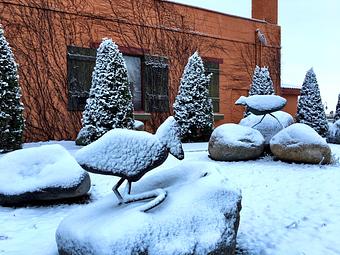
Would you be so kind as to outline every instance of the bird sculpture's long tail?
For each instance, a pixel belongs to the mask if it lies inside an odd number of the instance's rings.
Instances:
[[[139,194],[129,195],[125,195],[124,198],[124,203],[129,203],[153,198],[155,198],[144,205],[140,207],[139,206],[139,210],[143,212],[146,212],[152,209],[162,203],[165,199],[167,195],[167,193],[165,190],[161,189],[155,189],[155,190],[144,192]]]
[[[120,204],[123,203],[130,203],[149,199],[153,198],[155,198],[144,205],[138,208],[141,210],[139,211],[146,212],[152,209],[162,203],[165,199],[167,195],[167,192],[161,188],[141,193],[131,195],[131,181],[127,181],[123,196],[119,193],[118,189],[125,180],[125,178],[121,178],[117,183],[112,189],[118,199]]]

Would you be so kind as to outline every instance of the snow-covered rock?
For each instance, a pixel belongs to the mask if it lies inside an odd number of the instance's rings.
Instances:
[[[237,105],[242,105],[247,106],[247,109],[252,113],[256,115],[262,115],[280,110],[286,105],[287,101],[285,98],[275,95],[252,95],[254,96],[250,96],[246,97],[242,96],[234,103]]]
[[[213,132],[210,138],[208,150],[211,158],[215,160],[224,161],[233,161],[254,159],[259,157],[262,153],[264,149],[264,139],[260,132],[252,128],[239,125],[235,124],[225,124],[216,128]]]
[[[312,128],[305,124],[297,123],[284,129],[277,134],[271,139],[270,144],[270,148],[272,152],[277,158],[285,161],[302,163],[319,164],[319,163],[326,164],[330,163],[331,159],[331,150],[329,146],[323,138]]]
[[[134,123],[133,129],[139,131],[144,131],[145,127],[144,128],[144,123],[141,121],[135,120]]]
[[[5,205],[17,205],[40,201],[47,201],[79,197],[84,195],[90,190],[90,178],[87,172],[82,169],[71,155],[61,145],[44,145],[44,146],[19,150],[6,154],[0,158],[0,204]]]
[[[255,129],[261,132],[265,139],[265,144],[268,145],[272,137],[285,127],[287,127],[294,123],[294,120],[292,116],[288,113],[281,111],[271,113],[280,121],[280,123],[274,118],[270,115],[267,114],[264,118],[260,124],[259,121],[262,119],[263,115],[257,115],[251,114],[247,117],[243,119],[240,121],[240,125],[249,127],[253,127],[255,125],[254,129]],[[256,125],[258,122],[259,124],[258,125]]]
[[[157,188],[167,189],[168,197],[160,206],[155,208],[149,213],[142,213],[138,208],[142,205],[138,203],[124,204],[119,205],[115,197],[110,195],[99,201],[73,212],[60,223],[56,233],[56,239],[59,253],[66,255],[84,254],[111,255],[115,254],[119,255],[142,254],[154,255],[208,254],[234,254],[241,207],[241,198],[240,191],[232,186],[219,172],[214,165],[201,162],[192,163],[188,162],[173,168],[165,169],[147,177],[136,183],[134,192],[141,192]]]
[[[87,125],[80,130],[75,141],[75,144],[81,146],[85,146],[89,144],[98,138],[98,134],[96,129],[95,127],[91,125]]]
[[[330,126],[329,133],[327,138],[327,142],[329,143],[340,144],[340,119]]]

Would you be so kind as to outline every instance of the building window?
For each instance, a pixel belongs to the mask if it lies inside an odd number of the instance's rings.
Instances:
[[[215,62],[205,61],[204,64],[206,74],[212,74],[210,81],[209,92],[210,97],[212,100],[213,107],[213,111],[216,113],[219,112],[219,80],[220,74],[219,67],[219,63]]]
[[[141,69],[141,59],[140,57],[124,55],[124,58],[128,72],[128,77],[130,86],[130,90],[132,94],[133,98],[133,103],[135,112],[136,111],[141,111],[143,110],[142,97],[142,90]]]
[[[139,56],[123,55],[128,72],[128,77],[130,85],[130,89],[133,96],[134,111],[157,112],[165,112],[169,111],[168,91],[168,63],[167,59],[163,57],[146,55],[147,56]],[[92,73],[95,65],[96,55],[96,49],[83,48],[71,46],[69,46],[67,58],[68,62],[68,87],[69,91],[68,96],[68,109],[71,111],[83,111],[90,91],[92,79]]]
[[[148,112],[169,112],[168,82],[168,73],[169,71],[167,58],[157,56],[145,55],[143,63],[143,78],[144,88],[145,110]]]
[[[92,80],[92,73],[95,65],[96,55],[96,50],[94,49],[74,47],[75,46],[70,46],[66,49],[68,50],[67,56],[68,88],[68,109],[71,111],[83,111],[86,103],[86,99],[88,98]]]

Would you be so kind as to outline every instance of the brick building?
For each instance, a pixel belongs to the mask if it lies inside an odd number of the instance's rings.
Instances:
[[[207,72],[213,73],[210,89],[214,107],[216,125],[229,122],[237,122],[242,118],[243,108],[233,104],[240,95],[247,95],[255,65],[269,66],[277,95],[281,95],[280,78],[280,52],[281,48],[280,27],[277,23],[278,17],[278,0],[252,0],[252,19],[244,18],[167,1],[153,0],[14,0],[0,0],[0,22],[4,27],[6,36],[13,50],[20,67],[20,80],[25,108],[26,126],[25,137],[27,141],[58,139],[74,139],[81,126],[81,116],[91,83],[91,76],[95,60],[96,48],[104,37],[110,37],[119,45],[127,64],[134,100],[135,118],[145,121],[148,130],[153,131],[165,117],[172,113],[172,104],[177,93],[180,78],[188,58],[197,49],[204,60]],[[297,95],[286,89],[284,95],[289,101],[287,110],[294,114]],[[265,35],[265,42],[258,36]]]

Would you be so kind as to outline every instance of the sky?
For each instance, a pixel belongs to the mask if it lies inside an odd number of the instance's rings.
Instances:
[[[282,39],[281,43],[282,49],[281,83],[286,84],[302,85],[306,72],[313,66],[320,89],[323,102],[327,107],[327,112],[335,109],[340,89],[340,0],[279,0],[279,22],[282,32]],[[251,18],[251,0],[175,0],[178,2],[245,17]]]

